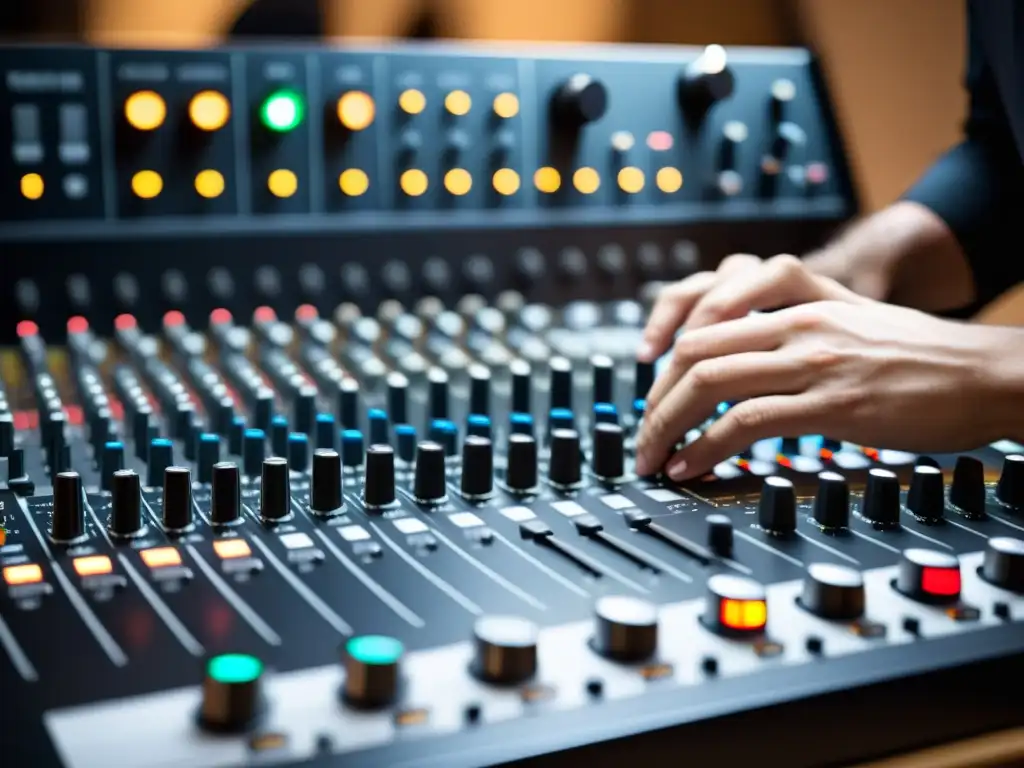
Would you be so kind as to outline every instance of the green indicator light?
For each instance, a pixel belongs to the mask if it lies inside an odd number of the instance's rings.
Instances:
[[[260,116],[263,123],[267,128],[279,132],[286,132],[294,129],[302,122],[305,109],[302,96],[297,92],[290,90],[280,90],[267,97],[260,110]]]
[[[227,684],[241,684],[253,682],[259,678],[263,670],[263,663],[255,657],[244,654],[225,654],[214,657],[210,660],[207,667],[207,672],[210,678],[220,683]]]
[[[390,637],[377,635],[369,635],[351,638],[345,647],[348,653],[354,660],[371,665],[385,665],[394,664],[399,661],[404,649],[402,643],[398,640]]]

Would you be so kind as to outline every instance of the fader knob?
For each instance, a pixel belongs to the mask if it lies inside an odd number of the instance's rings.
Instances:
[[[287,459],[283,457],[271,457],[264,460],[262,465],[260,495],[260,517],[262,521],[269,523],[282,521],[291,517],[290,471]]]
[[[988,541],[981,570],[981,574],[984,579],[997,587],[1019,593],[1024,592],[1024,540],[1006,537],[994,537]]]
[[[597,423],[593,429],[592,456],[592,469],[596,477],[602,480],[610,482],[620,480],[625,475],[624,458],[624,436],[622,428],[618,424],[604,423]]]
[[[922,602],[941,604],[955,603],[959,599],[961,588],[961,577],[960,564],[956,555],[942,551],[915,548],[903,550],[895,586],[897,590],[909,597]]]
[[[656,604],[630,596],[608,595],[598,599],[595,605],[595,625],[592,643],[596,651],[609,658],[621,661],[638,661],[650,658],[656,652],[658,643],[658,610]]]
[[[819,483],[813,506],[813,518],[824,529],[835,530],[847,527],[849,518],[849,492],[847,483],[844,477],[838,473],[826,471],[819,474],[818,479]]]
[[[1000,477],[996,489],[996,496],[999,501],[1008,506],[1016,508],[1024,507],[1024,455],[1014,454],[1005,457]]]
[[[405,650],[398,639],[380,635],[365,635],[351,638],[345,643],[345,676],[343,694],[347,703],[358,708],[374,708],[388,706],[398,697],[401,679],[401,660]]]
[[[472,500],[488,498],[493,492],[493,446],[489,438],[469,434],[464,442],[462,448],[462,460],[461,493],[464,497]]]
[[[186,467],[168,467],[165,471],[164,479],[163,494],[162,524],[165,530],[171,532],[188,530],[193,523],[194,512],[193,508],[191,480],[191,471]]]
[[[876,526],[890,528],[898,527],[900,523],[900,487],[898,479],[893,472],[879,468],[869,469],[866,487],[861,504],[861,516],[868,522]]]
[[[537,487],[537,445],[535,440],[532,436],[520,434],[511,434],[508,439],[507,462],[505,481],[507,488],[511,491],[517,493],[532,493]]]
[[[413,495],[418,502],[425,504],[438,504],[443,502],[447,499],[446,486],[446,469],[444,448],[438,443],[430,441],[422,441],[417,447],[413,483]]]
[[[232,462],[221,462],[213,466],[213,472],[211,488],[211,519],[214,525],[230,525],[236,523],[240,520],[240,475],[238,466]]]
[[[566,409],[571,411],[573,403],[573,373],[571,361],[564,357],[553,357],[549,364],[550,409]]]
[[[71,542],[83,536],[85,531],[85,519],[83,487],[80,475],[72,470],[56,474],[53,487],[53,507],[50,530],[50,538],[56,542]]]
[[[986,494],[983,462],[971,456],[960,456],[957,460],[949,490],[949,501],[969,517],[983,517],[985,512]]]
[[[609,356],[602,354],[595,354],[591,358],[593,403],[614,403],[614,379],[615,375],[614,362]]]
[[[608,98],[606,86],[586,73],[578,73],[566,79],[556,92],[552,104],[554,117],[563,125],[576,128],[599,119],[606,113]]]
[[[111,511],[108,523],[108,530],[112,536],[122,538],[137,536],[144,530],[141,508],[141,482],[138,474],[133,469],[115,471],[111,483]]]
[[[514,616],[484,616],[476,621],[473,631],[474,635],[475,654],[472,668],[475,675],[485,682],[497,684],[512,685],[528,681],[535,675],[537,668],[537,646],[539,631],[534,623],[526,619]]]
[[[313,453],[310,499],[310,509],[316,514],[322,516],[330,516],[338,513],[343,506],[342,486],[343,482],[342,475],[341,458],[337,451],[330,449],[318,449]]]
[[[551,434],[550,442],[549,471],[549,482],[556,488],[566,490],[578,487],[582,480],[581,463],[582,457],[579,433],[575,430],[569,429],[554,429]]]
[[[774,476],[766,478],[763,484],[758,507],[758,521],[761,528],[770,533],[777,535],[785,535],[792,534],[796,529],[796,499],[795,490],[791,481],[783,477]]]
[[[863,578],[858,570],[846,566],[829,563],[812,563],[807,568],[800,599],[800,603],[805,609],[822,618],[839,621],[853,621],[863,614],[865,606],[865,594]]]
[[[680,80],[679,89],[680,100],[684,108],[692,108],[698,110],[705,110],[715,103],[732,95],[735,83],[733,72],[728,66],[726,50],[720,45],[709,45],[698,58],[687,67]]]
[[[366,453],[363,503],[369,508],[380,508],[393,504],[396,500],[394,450],[390,445],[382,444],[376,444],[370,446]]]
[[[714,554],[720,557],[728,558],[732,557],[734,538],[734,531],[732,521],[724,514],[716,513],[706,516],[705,521],[708,527],[707,534],[707,545]]]
[[[919,465],[914,468],[910,487],[906,499],[906,505],[908,509],[919,521],[927,523],[935,523],[943,519],[945,503],[942,470],[931,466]]]
[[[767,621],[767,609],[765,589],[761,584],[747,577],[724,573],[711,575],[707,582],[707,596],[702,621],[707,628],[716,633],[728,636],[749,636],[764,633]]]
[[[245,654],[228,653],[215,656],[207,662],[202,692],[202,702],[199,713],[199,721],[204,728],[216,732],[235,732],[247,730],[261,713],[263,706],[260,682],[264,667],[262,662],[255,657]]]

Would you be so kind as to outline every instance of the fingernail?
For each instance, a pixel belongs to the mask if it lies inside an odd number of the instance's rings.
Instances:
[[[680,480],[685,474],[687,467],[687,463],[684,458],[679,457],[672,460],[668,465],[666,472],[673,480]]]
[[[637,350],[637,355],[638,359],[644,362],[650,361],[655,355],[654,347],[648,341],[642,341]]]

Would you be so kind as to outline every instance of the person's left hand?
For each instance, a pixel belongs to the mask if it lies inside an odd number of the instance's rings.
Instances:
[[[655,474],[669,458],[666,473],[676,481],[703,475],[717,463],[741,452],[756,440],[783,435],[819,434],[860,444],[919,452],[934,450],[953,451],[974,448],[997,439],[1006,423],[1005,397],[996,373],[1003,367],[998,361],[1022,348],[1020,329],[987,327],[942,320],[917,311],[876,302],[862,304],[828,301],[801,305],[768,314],[748,316],[684,333],[676,342],[670,363],[652,388],[637,443],[637,473]],[[720,402],[737,402],[699,438],[670,457],[669,452],[687,431],[704,421]]]

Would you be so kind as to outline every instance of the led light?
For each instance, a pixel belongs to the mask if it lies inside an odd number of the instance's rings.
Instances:
[[[405,194],[411,197],[417,197],[423,195],[426,191],[428,187],[428,180],[427,176],[422,170],[416,169],[409,169],[402,173],[400,179],[400,187]]]
[[[301,532],[291,532],[293,533],[282,534],[279,539],[283,546],[289,550],[304,549],[312,547],[314,543],[308,534]]]
[[[961,590],[961,576],[958,568],[924,567],[921,576],[921,587],[924,592],[930,595],[941,596],[957,596]]]
[[[163,180],[158,172],[151,170],[144,170],[136,172],[131,181],[131,187],[134,194],[138,197],[144,199],[152,199],[158,196],[162,192],[163,186]]]
[[[219,197],[223,193],[225,186],[225,181],[223,176],[219,171],[208,169],[199,172],[196,176],[194,184],[196,192],[203,198],[211,199]]]
[[[367,190],[369,186],[369,181],[368,176],[362,169],[347,169],[339,175],[339,185],[342,193],[348,196],[354,197],[363,195]]]
[[[667,194],[671,194],[680,190],[683,184],[683,177],[681,172],[676,168],[667,166],[659,169],[656,174],[656,184],[659,190]]]
[[[168,567],[180,566],[183,562],[179,551],[174,547],[167,546],[147,549],[140,552],[140,556],[145,565],[151,569],[158,569]]]
[[[279,198],[290,198],[296,193],[298,184],[297,176],[293,171],[285,169],[279,169],[274,171],[269,175],[267,184],[270,192],[275,196]]]
[[[5,545],[7,537],[7,533],[6,529],[0,526],[0,547],[3,547]]]
[[[626,193],[633,194],[639,193],[644,188],[645,178],[643,171],[637,167],[627,166],[619,170],[617,176],[617,180],[619,188]]]
[[[495,171],[492,177],[492,184],[495,191],[504,196],[510,196],[515,194],[520,188],[520,178],[518,173],[512,169],[508,168],[502,168]]]
[[[337,113],[340,121],[345,128],[352,131],[362,131],[371,125],[375,117],[375,102],[369,94],[361,91],[349,91],[339,98],[337,106]]]
[[[472,184],[472,178],[469,172],[461,168],[454,168],[446,172],[444,179],[444,186],[449,193],[456,196],[462,196],[466,194],[471,190]]]
[[[598,173],[594,168],[588,167],[583,167],[576,170],[573,176],[573,184],[577,191],[583,194],[591,194],[597,191],[600,185],[600,178]]]
[[[346,650],[349,656],[355,660],[367,665],[389,665],[397,663],[400,659],[404,651],[402,643],[398,639],[380,635],[368,635],[351,638],[346,645]]]
[[[627,131],[616,131],[611,137],[611,144],[614,150],[618,152],[626,152],[633,148],[635,141],[633,134]]]
[[[227,684],[239,684],[252,683],[259,678],[263,670],[263,663],[255,657],[247,654],[224,654],[213,657],[207,664],[207,676],[218,683]]]
[[[278,132],[287,132],[296,128],[303,121],[305,110],[303,98],[298,92],[291,90],[281,90],[272,94],[264,101],[260,110],[260,116],[263,123],[268,129]]]
[[[232,538],[230,539],[220,539],[213,542],[213,548],[216,555],[222,559],[237,559],[251,556],[251,549],[246,541],[240,538]]]
[[[720,602],[720,619],[722,626],[735,631],[748,632],[761,630],[766,626],[767,616],[767,609],[765,600],[749,600],[725,598]]]
[[[666,131],[653,131],[648,134],[646,141],[648,147],[654,151],[666,151],[672,148],[674,142],[672,134]]]
[[[407,89],[400,94],[398,101],[400,109],[407,114],[412,115],[418,115],[425,109],[426,103],[426,99],[424,95],[421,91],[414,89]]]
[[[534,183],[539,192],[550,194],[557,192],[561,185],[561,176],[557,169],[550,167],[541,167],[534,173]]]
[[[445,108],[451,114],[457,116],[462,116],[466,114],[470,111],[472,102],[469,94],[462,90],[454,90],[447,94],[444,101]]]
[[[83,577],[110,574],[113,570],[111,561],[109,557],[101,555],[78,557],[73,560],[73,567],[78,576]]]
[[[514,93],[508,92],[502,92],[495,96],[492,105],[494,113],[499,117],[505,119],[511,118],[518,114],[520,106],[519,99]]]
[[[223,127],[228,122],[231,112],[230,104],[224,94],[217,91],[207,90],[197,93],[190,101],[188,109],[190,118],[196,127],[204,131],[216,131]]]
[[[22,176],[20,182],[20,191],[24,198],[31,200],[37,200],[41,198],[44,192],[45,185],[42,176],[36,173],[29,173]]]
[[[5,583],[10,586],[18,586],[39,583],[43,580],[43,573],[41,567],[35,563],[26,564],[4,567],[3,574]]]
[[[138,91],[127,98],[124,108],[125,116],[129,124],[137,130],[150,131],[159,128],[164,122],[166,118],[166,104],[163,98],[154,91]]]

